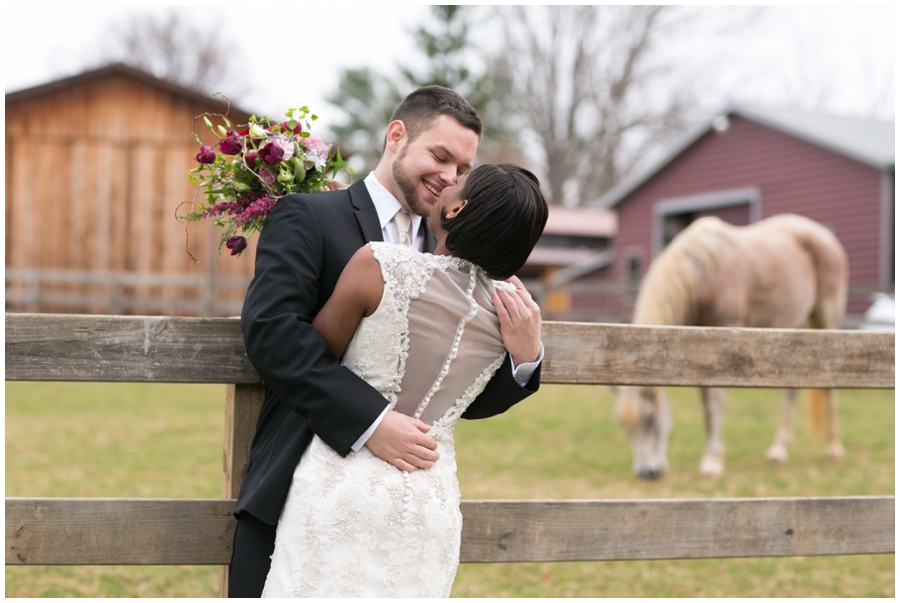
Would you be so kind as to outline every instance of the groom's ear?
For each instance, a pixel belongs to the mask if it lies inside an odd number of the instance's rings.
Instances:
[[[388,126],[386,137],[386,148],[390,150],[394,153],[398,152],[402,145],[403,140],[407,137],[407,131],[404,122],[400,120],[393,120]]]

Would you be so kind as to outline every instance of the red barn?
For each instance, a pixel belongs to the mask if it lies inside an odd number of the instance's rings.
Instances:
[[[651,261],[680,230],[699,217],[713,215],[735,225],[745,225],[775,214],[796,213],[818,221],[834,231],[848,253],[850,286],[849,314],[861,314],[867,306],[869,294],[877,290],[894,291],[894,124],[890,123],[783,110],[736,107],[685,138],[683,142],[646,171],[618,185],[597,202],[597,206],[616,210],[619,217],[614,259],[609,278],[620,285],[635,284],[645,273]],[[633,298],[622,294],[616,301],[621,318],[629,317]]]

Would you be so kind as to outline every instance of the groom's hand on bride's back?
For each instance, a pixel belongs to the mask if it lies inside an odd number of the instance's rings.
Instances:
[[[430,430],[430,426],[418,419],[393,411],[389,410],[367,441],[366,446],[377,456],[404,471],[413,471],[418,468],[426,469],[432,467],[434,463],[440,457],[436,451],[437,443],[425,433]]]

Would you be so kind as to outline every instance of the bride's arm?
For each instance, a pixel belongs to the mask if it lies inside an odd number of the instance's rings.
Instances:
[[[325,341],[337,359],[342,357],[362,318],[370,315],[377,309],[383,295],[384,284],[380,267],[370,246],[366,245],[359,249],[350,260],[342,272],[331,296],[312,322],[312,325]]]

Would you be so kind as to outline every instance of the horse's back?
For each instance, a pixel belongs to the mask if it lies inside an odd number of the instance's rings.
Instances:
[[[792,290],[811,289],[813,305],[807,317],[814,326],[821,328],[838,328],[842,320],[846,303],[847,277],[847,260],[845,251],[836,236],[825,226],[809,218],[793,214],[779,214],[758,222],[744,229],[751,246],[748,254],[758,259],[767,256],[766,269],[776,266],[784,273],[783,291],[788,293]]]

